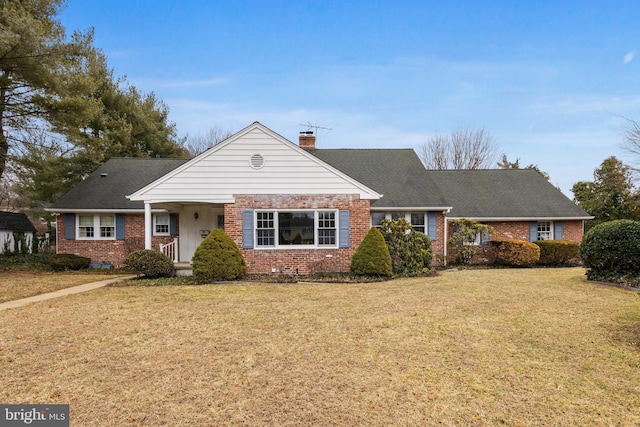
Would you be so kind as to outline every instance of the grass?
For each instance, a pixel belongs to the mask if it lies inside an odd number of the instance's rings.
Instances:
[[[10,270],[0,272],[0,303],[25,298],[66,288],[107,279],[107,272],[71,272],[65,273],[43,272],[34,272],[19,270]]]
[[[582,268],[557,269],[471,270],[443,273],[436,277],[404,279],[368,284],[234,284],[197,286],[111,287],[0,312],[0,403],[70,403],[71,425],[94,426],[278,425],[623,426],[640,425],[640,299],[634,292],[585,282]]]

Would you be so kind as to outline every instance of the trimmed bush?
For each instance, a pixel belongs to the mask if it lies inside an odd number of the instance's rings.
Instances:
[[[192,259],[193,274],[197,282],[202,283],[218,280],[235,280],[244,277],[247,270],[245,261],[243,256],[233,240],[221,229],[215,229],[203,240],[196,250]]]
[[[133,271],[137,274],[149,278],[169,277],[174,273],[174,265],[170,258],[158,251],[146,249],[130,253],[125,259],[123,264],[125,268]]]
[[[577,265],[579,262],[579,255],[580,245],[577,243],[564,240],[540,240],[533,243],[540,247],[540,258],[537,264],[548,266],[558,266]]]
[[[383,220],[381,224],[381,231],[391,256],[392,268],[394,274],[404,274],[413,275],[423,273],[431,268],[432,258],[431,241],[424,233],[420,233],[413,230],[411,225],[404,217],[396,220]]]
[[[49,264],[53,270],[59,271],[70,270],[80,270],[89,267],[91,261],[90,258],[84,257],[79,256],[74,254],[54,254],[49,257]]]
[[[372,227],[367,234],[357,249],[353,256],[351,262],[350,269],[354,274],[369,276],[379,276],[390,277],[393,273],[390,253],[384,238],[380,231],[376,228]]]
[[[540,258],[540,247],[533,243],[521,240],[509,239],[495,239],[490,242],[492,246],[496,249],[496,261],[501,264],[509,266],[522,267],[529,267],[535,265]]]
[[[579,253],[585,267],[592,270],[613,273],[623,275],[636,275],[640,273],[640,222],[631,220],[618,220],[599,224],[590,229],[584,236]]]

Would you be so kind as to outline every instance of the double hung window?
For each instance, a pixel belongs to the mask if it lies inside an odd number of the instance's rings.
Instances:
[[[552,223],[549,221],[542,221],[537,223],[537,240],[551,240],[553,239],[552,230]]]
[[[158,214],[154,216],[154,235],[170,235],[170,214]]]
[[[111,214],[97,214],[95,215],[79,215],[77,223],[78,231],[78,239],[115,239],[115,215]]]

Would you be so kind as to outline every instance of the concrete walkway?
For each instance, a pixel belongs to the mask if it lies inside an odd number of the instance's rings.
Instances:
[[[136,277],[135,275],[131,275],[127,276],[121,276],[100,281],[67,288],[52,292],[38,295],[22,299],[0,303],[0,312],[7,309],[20,307],[28,304],[47,300],[64,296],[88,291],[109,285],[109,284],[124,280],[130,279]]]

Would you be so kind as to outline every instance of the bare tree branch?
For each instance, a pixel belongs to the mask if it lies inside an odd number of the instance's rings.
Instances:
[[[491,168],[496,162],[498,150],[492,136],[483,129],[477,130],[461,129],[455,131],[448,135],[437,134],[428,139],[421,147],[420,156],[426,168],[439,170],[450,169],[484,169]]]

